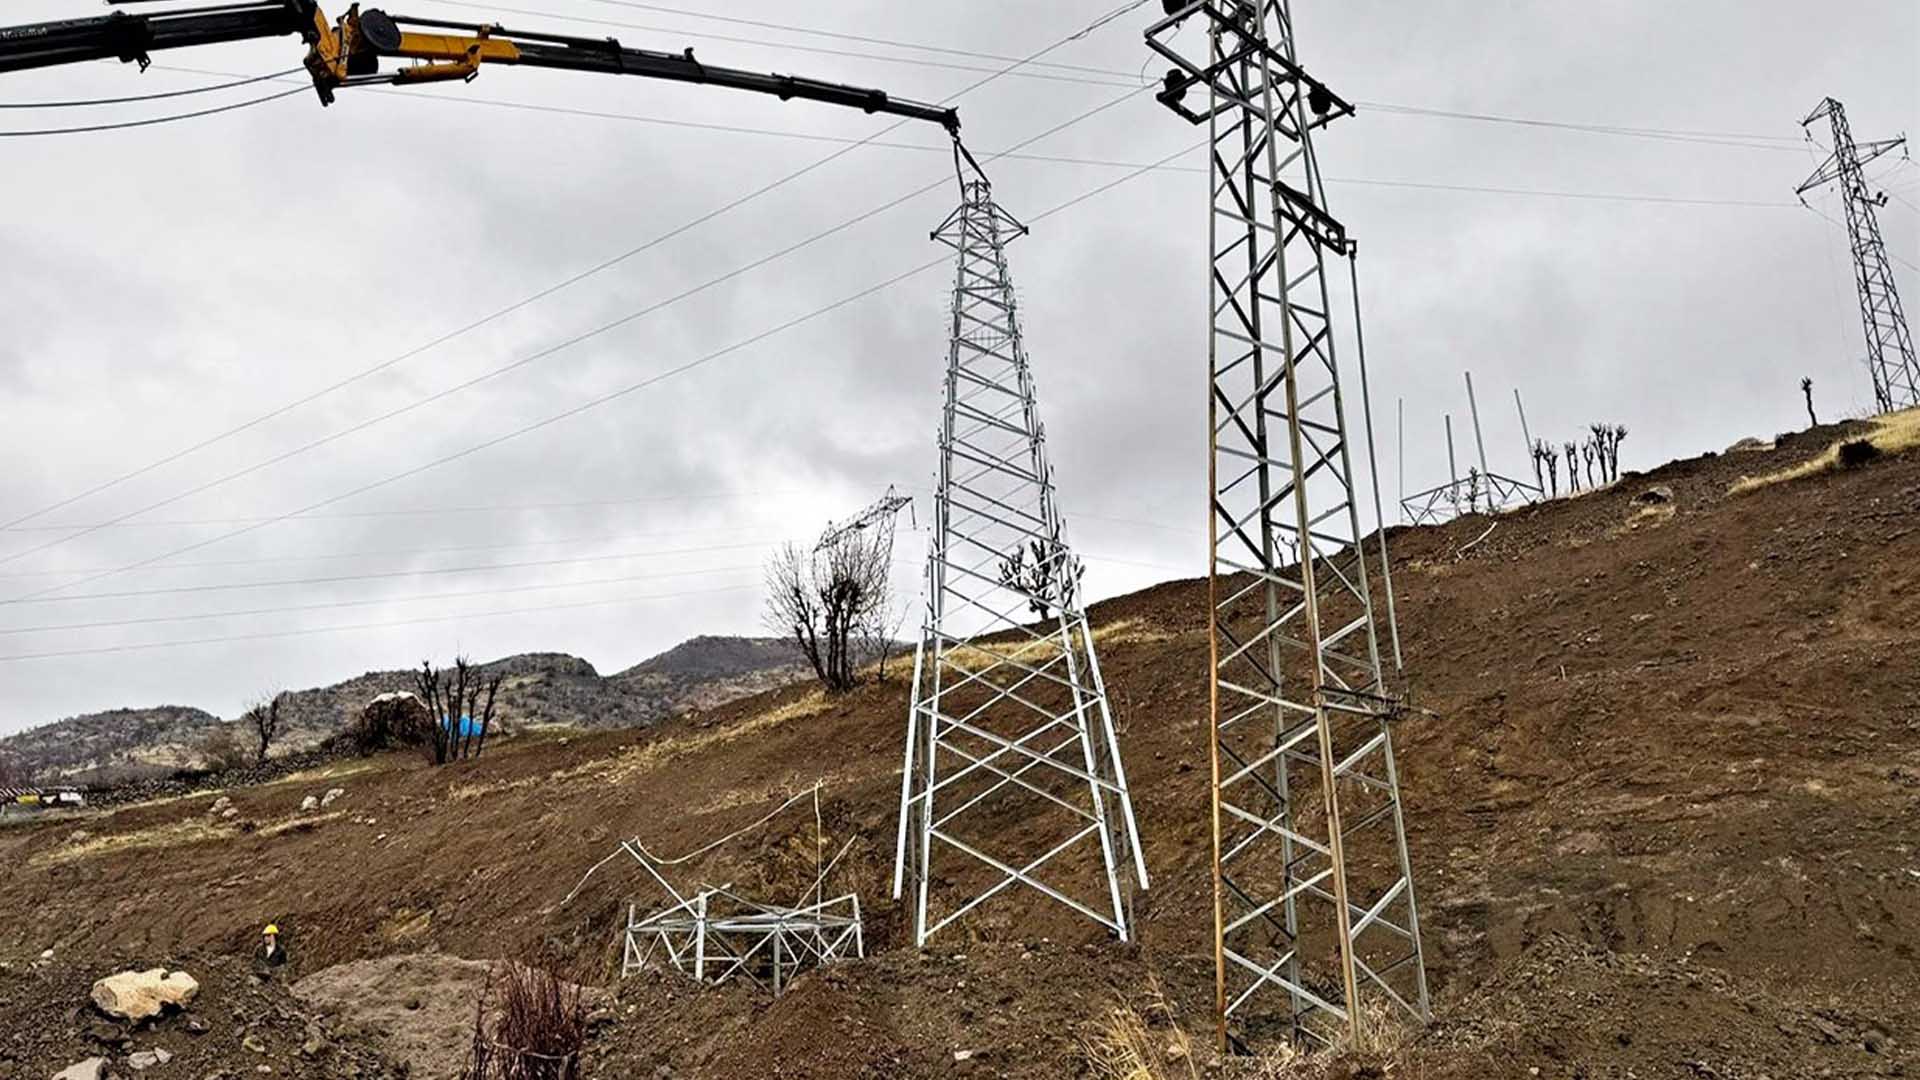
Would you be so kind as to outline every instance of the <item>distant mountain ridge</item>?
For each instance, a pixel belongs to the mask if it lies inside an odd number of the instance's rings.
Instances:
[[[644,727],[681,711],[712,708],[736,698],[783,686],[810,674],[796,645],[785,639],[700,635],[613,675],[601,676],[589,661],[563,653],[520,654],[477,665],[483,676],[503,675],[495,716],[505,727],[553,723],[589,728]],[[199,708],[171,706],[122,708],[61,719],[0,740],[0,774],[44,782],[102,783],[147,778],[206,764],[203,747],[209,737],[240,718],[223,719]],[[414,688],[412,670],[368,672],[332,685],[288,692],[282,706],[281,731],[274,744],[275,754],[307,749],[339,730],[375,695]],[[232,730],[243,745],[251,745],[252,731],[237,726]]]

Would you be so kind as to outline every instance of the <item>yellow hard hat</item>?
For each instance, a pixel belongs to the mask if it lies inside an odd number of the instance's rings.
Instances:
[[[263,934],[265,935],[276,936],[279,932],[277,925],[270,924],[265,927]]]

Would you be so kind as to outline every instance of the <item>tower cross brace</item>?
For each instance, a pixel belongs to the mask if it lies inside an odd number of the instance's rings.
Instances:
[[[1148,887],[1117,733],[1080,591],[1081,566],[1065,536],[1005,247],[1027,229],[998,205],[978,164],[955,144],[962,204],[931,235],[956,251],[938,477],[924,587],[924,622],[916,654],[903,769],[893,897],[900,899],[910,884],[916,946],[1007,890],[1028,888],[1097,923],[1122,940],[1131,937],[1131,884]]]
[[[1147,46],[1173,65],[1158,100],[1210,134],[1209,295],[1211,758],[1216,1006],[1221,1044],[1241,1047],[1268,1034],[1327,1043],[1358,1032],[1369,999],[1423,1019],[1429,1010],[1417,910],[1393,748],[1392,724],[1402,707],[1385,684],[1335,351],[1326,262],[1351,250],[1344,226],[1328,213],[1311,133],[1354,109],[1296,63],[1291,15],[1284,0],[1164,0],[1165,16],[1146,31]],[[1175,38],[1190,23],[1197,34]]]

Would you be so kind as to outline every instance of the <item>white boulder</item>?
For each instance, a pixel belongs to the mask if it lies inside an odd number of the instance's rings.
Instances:
[[[191,1002],[198,993],[198,982],[185,972],[169,972],[161,967],[144,971],[126,971],[99,980],[92,986],[91,999],[97,1008],[107,1015],[137,1022],[157,1015],[168,1006],[182,1007]]]

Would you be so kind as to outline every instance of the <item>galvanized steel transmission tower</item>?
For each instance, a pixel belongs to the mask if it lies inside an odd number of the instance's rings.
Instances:
[[[894,896],[912,882],[916,945],[1014,885],[1033,889],[1128,939],[1131,871],[1143,889],[1147,884],[1118,739],[1079,590],[1081,565],[1066,542],[1005,252],[1006,243],[1027,230],[997,204],[976,162],[955,144],[962,202],[932,236],[957,251],[936,498],[927,566],[925,620],[916,656],[902,785]]]
[[[1385,683],[1338,374],[1326,262],[1350,250],[1345,229],[1328,213],[1310,134],[1353,108],[1297,65],[1288,5],[1277,0],[1165,0],[1166,17],[1146,31],[1147,45],[1173,64],[1159,100],[1191,123],[1209,125],[1210,155],[1211,733],[1216,990],[1221,1042],[1239,1044],[1270,1034],[1325,1042],[1359,1029],[1365,998],[1424,1019],[1428,1000],[1390,726],[1403,707]]]
[[[1842,104],[1829,96],[1801,122],[1804,127],[1824,118],[1830,121],[1834,146],[1828,158],[1795,192],[1801,195],[1830,181],[1838,181],[1848,229],[1867,348],[1867,358],[1877,405],[1882,412],[1920,405],[1920,370],[1874,210],[1886,202],[1885,194],[1871,195],[1862,166],[1906,143],[1904,137],[1863,144],[1854,143]]]

